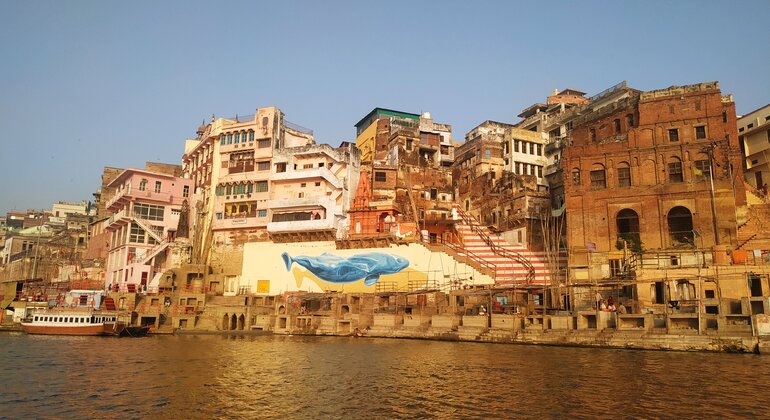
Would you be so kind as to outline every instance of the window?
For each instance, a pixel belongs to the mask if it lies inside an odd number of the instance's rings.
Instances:
[[[600,189],[606,189],[606,174],[604,168],[600,165],[595,165],[593,170],[592,168],[590,173],[591,189],[595,190]]]
[[[313,164],[311,163],[306,163],[308,164],[303,164],[303,169],[311,169],[313,168]]]
[[[321,182],[317,182],[319,181],[315,182],[315,186],[317,187],[321,186]]]
[[[631,175],[629,167],[620,167],[617,169],[618,177],[618,187],[631,187]]]
[[[580,170],[576,168],[574,169],[573,169],[571,174],[572,184],[574,186],[580,186],[581,184]]]
[[[693,228],[692,213],[686,208],[678,205],[670,210],[667,216],[670,237],[674,243],[687,244],[693,244],[694,237],[693,232]]]
[[[232,144],[233,142],[233,135],[231,134],[227,134],[227,144]]]
[[[319,162],[318,165],[319,168],[325,167],[325,162]]]
[[[633,114],[627,114],[626,116],[626,120],[628,128],[629,128],[633,127],[634,123],[634,119]]]
[[[220,138],[220,145],[225,145],[226,143],[226,137],[225,135],[221,135]]]
[[[184,186],[183,189],[183,197],[189,197],[189,186]]]
[[[234,136],[234,144],[238,144],[240,141],[240,133],[235,133]]]
[[[301,188],[305,188],[306,187],[306,183],[301,183],[300,186]]]
[[[722,113],[722,119],[725,124],[727,121],[727,114],[724,110]]]
[[[668,166],[669,177],[669,181],[677,183],[679,182],[683,182],[682,164],[680,160],[676,160],[669,163]]]
[[[695,135],[696,139],[705,139],[706,137],[706,127],[704,126],[696,126],[695,129]]]
[[[217,212],[216,215],[216,219],[218,220],[222,220],[222,212]]]
[[[139,184],[139,190],[141,191],[145,191],[146,189],[147,181],[148,183],[147,179],[142,179]]]
[[[233,192],[233,188],[232,185],[227,185],[226,188],[226,195],[230,196]]]
[[[258,210],[257,213],[258,217],[267,217],[267,210]]]
[[[160,181],[156,181],[155,184],[154,192],[156,193],[160,193],[161,191],[161,187],[162,183]]]
[[[486,159],[490,159],[491,157],[491,150],[487,148],[485,152],[485,157]]]
[[[249,135],[248,140],[249,142],[253,142],[254,140],[254,131],[249,131]]]
[[[268,182],[266,181],[257,181],[256,184],[256,192],[267,192],[268,190]]]
[[[747,129],[750,129],[754,127],[754,125],[755,124],[751,123],[747,125]]]
[[[430,199],[435,200],[436,200],[438,196],[436,188],[431,188],[430,191]]]
[[[536,174],[537,178],[542,178],[542,166],[538,165],[537,167],[536,165]]]
[[[697,100],[696,102],[695,100],[695,110],[701,110],[701,101]]]
[[[276,163],[275,165],[276,169],[276,173],[281,173],[286,172],[286,163],[282,162],[280,163]]]
[[[596,130],[592,128],[591,130],[590,128],[590,136],[591,142],[593,142],[595,143],[597,139],[596,134]]]
[[[384,172],[375,172],[375,182],[386,182],[387,178],[386,177],[386,173]]]
[[[270,168],[270,162],[268,161],[261,161],[257,163],[257,168],[259,171],[263,171],[271,169]],[[284,167],[285,169],[285,164]]]
[[[155,221],[164,221],[164,206],[151,205],[145,204],[135,203],[133,207],[133,212],[134,216],[140,218]]]
[[[262,139],[258,141],[258,148],[269,148],[270,146],[270,140],[268,139]]]
[[[674,114],[675,113],[675,109],[673,105],[669,105],[669,112],[670,114]]]
[[[615,134],[620,134],[621,130],[621,124],[620,119],[615,119],[614,122],[614,128]]]
[[[249,194],[253,193],[254,184],[250,182],[247,185],[247,194]]]
[[[669,141],[672,142],[679,142],[678,129],[674,128],[668,130],[669,137]]]
[[[139,226],[133,223],[131,224],[129,242],[138,243],[145,243],[145,231]]]
[[[696,160],[694,163],[694,168],[693,172],[697,179],[700,180],[708,179],[710,176],[710,166],[708,160]]]

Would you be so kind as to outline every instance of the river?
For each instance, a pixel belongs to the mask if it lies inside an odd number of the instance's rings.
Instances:
[[[766,394],[770,386],[770,357],[753,355],[666,352],[362,338],[247,335],[236,336],[210,335],[153,336],[134,339],[38,336],[9,333],[0,335],[0,418],[58,417],[63,418],[352,418],[447,418],[586,417],[619,418],[767,416],[770,406]]]

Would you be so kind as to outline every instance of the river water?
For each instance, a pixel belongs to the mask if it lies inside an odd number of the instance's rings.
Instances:
[[[687,353],[361,338],[254,335],[230,336],[212,335],[155,336],[133,339],[38,336],[0,333],[0,418],[58,417],[63,418],[354,418],[514,418],[518,417],[623,418],[768,416],[770,404],[766,395],[770,386],[770,360],[767,356],[727,354]]]

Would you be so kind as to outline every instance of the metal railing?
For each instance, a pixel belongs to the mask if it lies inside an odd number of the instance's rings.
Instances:
[[[284,119],[283,121],[283,125],[288,128],[305,134],[312,135],[313,135],[313,130],[307,128],[290,122]]]
[[[473,220],[467,213],[458,206],[456,209],[458,213],[463,220],[471,229],[475,233],[487,244],[494,253],[509,259],[523,266],[527,271],[526,279],[525,280],[526,284],[530,284],[533,282],[535,275],[535,271],[533,265],[521,254],[515,251],[509,250],[496,244],[483,230],[480,225]]]

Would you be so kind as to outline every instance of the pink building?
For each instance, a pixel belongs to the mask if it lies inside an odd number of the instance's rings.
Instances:
[[[106,287],[132,288],[138,291],[153,286],[153,278],[171,267],[169,244],[175,240],[180,213],[184,202],[189,200],[193,184],[191,180],[166,174],[135,169],[126,169],[108,185],[115,189],[115,194],[105,205],[113,214],[106,224],[106,231],[110,232],[109,252],[107,262]]]

